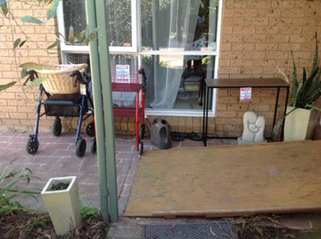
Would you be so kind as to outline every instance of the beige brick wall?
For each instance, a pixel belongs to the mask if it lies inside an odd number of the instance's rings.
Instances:
[[[56,23],[55,18],[48,21],[44,26],[40,26],[33,24],[22,23],[20,19],[24,16],[29,15],[42,19],[46,15],[46,11],[40,8],[37,0],[31,0],[26,4],[19,1],[15,1],[11,8],[16,21],[10,20],[0,15],[0,25],[4,25],[0,29],[0,84],[5,84],[14,81],[18,81],[15,86],[5,91],[0,93],[0,129],[5,130],[31,130],[35,122],[35,112],[36,100],[38,97],[38,89],[27,90],[22,85],[24,80],[20,78],[20,73],[21,69],[18,69],[17,65],[27,62],[32,62],[44,64],[58,64],[59,60],[57,49],[47,51],[46,49],[50,42],[55,41]],[[14,40],[19,38],[27,41],[22,48],[17,48],[16,52],[13,51],[13,44]],[[40,129],[48,131],[51,120],[45,119],[41,119]]]
[[[227,78],[268,77],[279,76],[276,65],[290,74],[291,63],[290,48],[294,51],[299,66],[310,66],[314,48],[313,34],[317,30],[321,36],[321,2],[316,0],[229,0],[223,0],[223,9],[219,76]],[[12,51],[13,33],[16,38],[24,36],[14,22],[10,22],[0,15],[0,25],[4,25],[0,30],[0,84],[8,83],[19,78],[19,73],[16,66],[29,61],[52,64],[60,62],[57,49],[48,52],[46,48],[54,38],[53,34],[56,30],[56,23],[54,19],[44,26],[38,26],[31,24],[20,24],[28,37],[28,41],[22,49],[17,50],[15,58]],[[242,129],[242,118],[244,111],[253,110],[266,117],[267,121],[266,135],[270,134],[276,91],[269,89],[254,89],[252,104],[238,102],[238,90],[220,90],[218,94],[216,112],[216,118],[209,118],[209,133],[224,136],[240,136]],[[18,84],[5,92],[0,92],[0,129],[28,130],[33,128],[35,117],[35,109],[37,94],[37,90],[24,91],[21,79]],[[202,126],[202,117],[163,117],[172,125],[172,131],[201,132]],[[13,6],[17,21],[24,15],[44,16],[46,11],[39,8],[34,0],[24,4],[18,1]],[[134,120],[126,117],[117,117],[115,121],[115,132],[134,132]],[[40,126],[41,131],[49,131],[53,119],[42,119]],[[62,122],[65,129],[75,128],[77,124],[76,119],[69,119]],[[318,126],[315,135],[321,139],[321,130]]]
[[[290,50],[294,51],[295,58],[299,67],[311,67],[315,44],[314,34],[317,30],[321,34],[321,1],[294,0],[225,0],[223,6],[219,76],[223,78],[260,78],[279,77],[280,75],[276,67],[277,66],[290,75],[292,61]],[[250,104],[244,103],[239,103],[238,96],[238,90],[221,90],[218,92],[216,118],[215,123],[216,129],[215,133],[219,135],[232,136],[240,135],[242,130],[242,117],[244,112],[248,110],[253,110],[266,117],[267,121],[266,135],[270,134],[272,122],[276,91],[269,89],[253,89],[253,99]],[[316,132],[321,131],[318,126]],[[280,104],[284,102],[284,97]]]

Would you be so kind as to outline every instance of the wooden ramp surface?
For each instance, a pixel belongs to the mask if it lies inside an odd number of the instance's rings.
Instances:
[[[185,216],[198,216],[215,217],[241,215],[248,215],[262,213],[281,213],[314,211],[321,210],[321,141],[304,141],[300,142],[288,142],[241,146],[219,146],[165,150],[145,152],[141,160],[141,164],[137,173],[125,214],[127,216],[153,217],[160,216],[168,217]]]

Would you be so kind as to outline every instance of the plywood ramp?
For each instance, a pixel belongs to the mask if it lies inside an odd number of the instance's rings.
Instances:
[[[301,141],[303,142],[272,143],[259,145],[225,146],[217,146],[166,150],[145,152],[141,160],[141,164],[137,173],[125,214],[127,216],[144,217],[155,217],[198,216],[215,217],[241,215],[249,215],[263,213],[281,213],[314,211],[321,210],[321,141]]]

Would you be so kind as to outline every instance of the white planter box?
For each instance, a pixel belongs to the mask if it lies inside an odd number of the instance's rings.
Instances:
[[[51,178],[48,182],[44,188],[41,193],[44,203],[48,211],[53,224],[57,235],[63,235],[79,225],[81,221],[79,201],[78,186],[76,177],[62,177],[60,178]],[[50,190],[53,185],[58,183],[69,183],[68,189],[62,190],[58,190],[54,191]]]
[[[284,137],[284,141],[297,141],[302,140],[311,139],[316,124],[317,118],[317,113],[319,113],[315,110],[309,110],[303,109],[297,108],[299,109],[296,109],[288,115],[286,116],[285,120]],[[287,106],[287,113],[293,110],[294,108],[295,107]]]

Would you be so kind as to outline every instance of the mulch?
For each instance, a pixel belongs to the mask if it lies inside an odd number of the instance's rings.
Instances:
[[[319,228],[315,228],[310,230],[290,229],[291,228],[280,227],[278,224],[278,219],[280,216],[271,215],[273,216],[253,216],[242,218],[237,219],[232,222],[234,231],[237,235],[237,239],[321,239],[321,232]]]
[[[87,219],[83,219],[81,225],[77,228],[67,234],[63,236],[57,236],[55,232],[49,216],[47,213],[38,213],[28,212],[23,210],[19,210],[11,213],[4,213],[0,215],[0,239],[31,239],[29,238],[37,239],[98,239],[107,238],[108,226],[102,219],[98,214]]]

